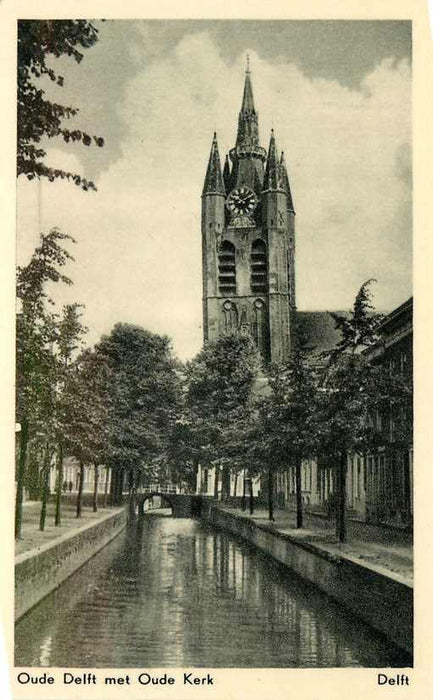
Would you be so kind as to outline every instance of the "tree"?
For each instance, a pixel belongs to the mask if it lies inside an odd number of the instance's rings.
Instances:
[[[62,105],[47,99],[42,80],[46,77],[61,88],[64,84],[64,78],[56,73],[47,60],[49,56],[58,57],[65,55],[80,63],[83,58],[83,54],[80,49],[87,49],[94,45],[98,39],[98,29],[88,20],[19,20],[18,25],[18,64],[17,107],[18,111],[17,134],[17,175],[23,174],[29,179],[45,177],[52,181],[57,178],[68,179],[85,190],[96,189],[94,183],[77,174],[60,169],[54,169],[45,164],[46,152],[40,144],[44,137],[51,138],[59,136],[66,142],[79,142],[88,147],[92,142],[101,147],[105,143],[100,136],[92,136],[79,129],[68,129],[63,122],[78,115],[78,109]]]
[[[189,490],[194,492],[196,484],[198,464],[199,460],[199,445],[196,444],[195,437],[195,432],[191,423],[189,421],[183,405],[181,415],[173,424],[169,435],[165,457],[170,477],[171,482],[181,485],[186,483]]]
[[[109,335],[102,338],[95,348],[95,354],[108,366],[110,373],[110,399],[105,459],[114,470],[117,493],[113,494],[115,503],[120,501],[123,473],[128,472],[132,504],[134,492],[143,476],[151,479],[158,474],[164,462],[161,458],[166,454],[169,436],[175,422],[179,418],[180,392],[181,383],[178,363],[173,356],[168,337],[154,334],[137,326],[126,324],[117,324]]]
[[[68,417],[68,409],[67,400],[74,398],[67,395],[68,376],[71,371],[71,362],[74,355],[81,346],[82,338],[87,330],[81,323],[81,313],[82,305],[76,303],[65,305],[58,325],[57,346],[58,350],[57,361],[57,390],[58,394],[57,409],[57,424],[56,439],[58,452],[57,467],[57,482],[55,516],[55,526],[61,526],[61,500],[63,479],[64,440],[68,429],[67,421]]]
[[[63,429],[64,443],[69,452],[77,458],[80,468],[80,477],[77,497],[76,516],[81,518],[84,474],[84,464],[89,463],[95,464],[95,491],[97,483],[97,477],[96,466],[103,461],[106,453],[109,430],[110,410],[111,375],[109,366],[102,356],[93,349],[87,348],[79,356],[70,367],[65,380],[64,395]]]
[[[238,465],[245,451],[246,426],[252,408],[253,394],[260,367],[260,361],[258,352],[251,338],[246,335],[231,333],[207,343],[199,354],[186,367],[188,384],[187,401],[191,427],[195,436],[195,442],[201,463],[215,467],[215,497],[217,494],[219,467],[223,466],[223,495],[227,494],[230,470]]]
[[[55,389],[53,382],[55,361],[52,346],[55,341],[55,317],[47,307],[52,301],[46,291],[46,284],[50,282],[71,284],[71,280],[59,271],[72,257],[63,246],[63,241],[74,241],[71,237],[54,228],[48,233],[40,234],[40,244],[35,250],[28,265],[17,269],[17,298],[20,305],[16,327],[16,415],[21,427],[18,454],[15,518],[15,538],[21,538],[22,506],[26,473],[29,441],[43,440],[52,424],[49,419],[53,406]]]
[[[317,449],[317,384],[316,373],[304,350],[299,345],[294,348],[287,362],[272,366],[269,376],[270,395],[263,401],[259,411],[260,440],[261,452],[265,457],[265,462],[268,467],[269,514],[272,520],[273,508],[272,502],[274,476],[275,470],[287,468],[288,463],[295,466],[296,499],[296,527],[301,528],[303,523],[301,477],[301,468],[303,459],[315,456]]]
[[[322,371],[321,393],[319,421],[319,453],[336,460],[337,492],[336,532],[340,542],[345,541],[346,535],[345,512],[346,479],[346,462],[348,452],[362,452],[380,442],[382,438],[371,418],[390,390],[383,382],[383,373],[369,362],[362,351],[378,342],[378,328],[382,317],[375,313],[371,301],[370,285],[373,280],[368,280],[361,287],[355,298],[353,309],[348,317],[342,317],[333,313],[336,326],[341,331],[341,339],[334,349],[327,353]]]

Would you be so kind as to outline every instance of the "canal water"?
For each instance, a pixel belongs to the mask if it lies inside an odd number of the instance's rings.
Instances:
[[[402,667],[410,664],[410,660],[384,641],[373,631],[303,580],[283,570],[268,557],[223,532],[212,529],[196,520],[147,515],[127,529],[52,594],[17,623],[15,638],[15,662],[17,666],[86,667],[135,667],[139,668],[172,667]]]

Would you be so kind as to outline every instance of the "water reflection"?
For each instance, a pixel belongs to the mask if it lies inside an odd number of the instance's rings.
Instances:
[[[368,628],[342,610],[327,597],[294,575],[290,576],[271,561],[248,546],[192,520],[145,516],[115,540],[68,581],[20,621],[16,628],[16,665],[37,666],[141,667],[275,667],[404,666],[410,664],[408,659],[386,644]]]

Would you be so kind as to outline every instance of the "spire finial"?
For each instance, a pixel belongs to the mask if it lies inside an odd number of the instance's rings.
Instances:
[[[247,65],[246,72],[246,73],[250,73],[250,57],[248,53],[246,56]]]

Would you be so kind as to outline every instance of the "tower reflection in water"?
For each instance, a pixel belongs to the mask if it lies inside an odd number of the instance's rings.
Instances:
[[[16,665],[76,667],[274,667],[407,666],[410,661],[324,595],[302,580],[283,571],[268,558],[245,544],[192,520],[145,516],[116,539],[16,625]]]

